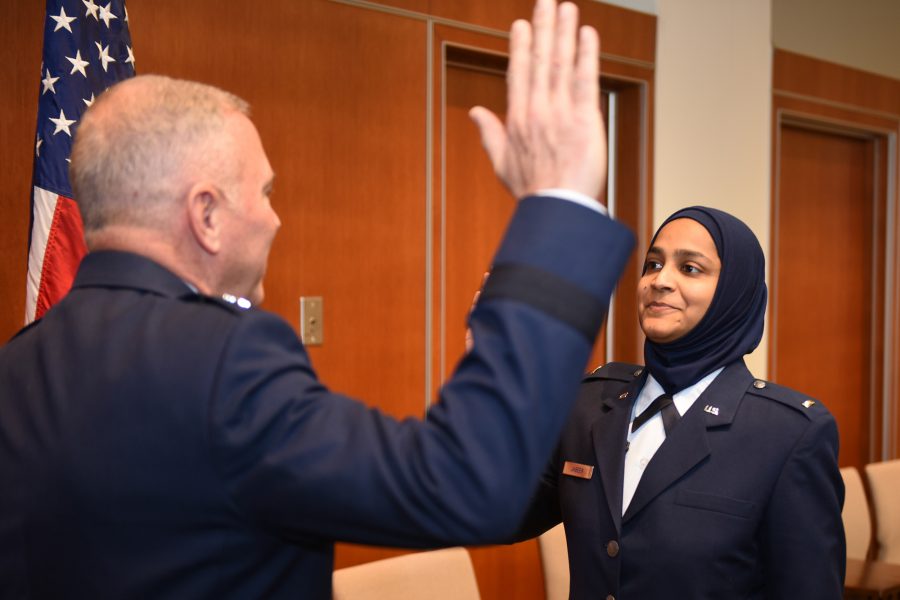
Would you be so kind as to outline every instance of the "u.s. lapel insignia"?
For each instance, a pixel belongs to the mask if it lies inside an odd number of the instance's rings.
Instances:
[[[563,468],[562,474],[584,479],[591,479],[593,473],[594,467],[590,465],[586,465],[565,460]]]
[[[707,404],[704,408],[704,412],[717,416],[719,415],[719,409],[718,407]]]
[[[801,405],[808,409],[809,408],[815,404],[815,401],[814,401],[810,399],[806,399]]]

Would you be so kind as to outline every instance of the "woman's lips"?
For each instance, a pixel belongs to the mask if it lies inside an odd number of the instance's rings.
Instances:
[[[652,302],[646,305],[647,310],[654,312],[666,312],[676,310],[673,306],[664,303],[656,302]]]

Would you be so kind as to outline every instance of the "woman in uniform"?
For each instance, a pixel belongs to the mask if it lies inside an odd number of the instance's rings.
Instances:
[[[820,402],[793,390],[753,377],[742,359],[758,345],[763,332],[767,293],[763,252],[756,237],[744,223],[723,211],[695,206],[672,214],[654,235],[647,253],[638,289],[638,319],[645,336],[645,366],[617,363],[602,366],[584,380],[575,409],[521,529],[521,540],[536,535],[563,521],[569,553],[571,598],[601,598],[625,600],[784,599],[837,600],[842,598],[846,550],[841,517],[843,486],[837,465],[838,437],[835,420]]]

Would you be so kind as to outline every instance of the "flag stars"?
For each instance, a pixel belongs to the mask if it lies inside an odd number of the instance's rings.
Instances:
[[[86,107],[91,107],[94,102],[95,98],[95,94],[93,93],[92,93],[90,98],[88,99],[83,99],[84,104],[85,103]]]
[[[39,137],[41,136],[37,136],[36,140],[35,149],[35,153],[37,157],[40,157],[40,150],[43,143],[43,140]]]
[[[56,25],[53,31],[55,32],[61,29],[65,29],[71,33],[72,33],[71,22],[75,21],[77,17],[71,17],[67,16],[63,7],[60,8],[60,13],[58,16],[50,15],[49,14],[50,18],[56,21]]]
[[[45,78],[41,80],[43,87],[42,95],[49,91],[50,91],[54,94],[56,93],[54,85],[59,79],[59,77],[52,77],[50,73],[49,69],[46,69],[46,74]]]
[[[104,72],[107,72],[108,68],[108,64],[111,62],[116,62],[116,60],[109,56],[109,45],[103,47],[99,42],[95,42],[99,52],[99,58]]]
[[[74,74],[79,71],[84,77],[88,77],[87,76],[85,69],[89,64],[88,61],[83,60],[80,55],[80,50],[76,52],[76,57],[64,57],[71,62],[73,66],[70,74]],[[104,69],[105,71],[105,64]]]
[[[98,20],[98,11],[100,7],[92,0],[82,0],[83,4],[85,5],[86,9],[85,17],[91,16],[96,20]]]
[[[135,63],[135,60],[132,48],[130,46],[126,46],[128,55],[126,60],[123,62],[132,64],[133,67]]]
[[[103,20],[106,25],[108,29],[110,25],[110,20],[119,18],[112,14],[111,7],[111,1],[105,6],[99,6],[99,20]]]
[[[75,120],[66,118],[63,108],[60,111],[60,116],[57,118],[50,117],[49,120],[56,125],[53,135],[56,135],[63,131],[72,138],[72,134],[69,127],[77,121]]]

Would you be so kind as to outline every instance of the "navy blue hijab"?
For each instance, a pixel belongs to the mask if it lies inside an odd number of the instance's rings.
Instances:
[[[646,339],[644,350],[645,362],[650,372],[668,394],[673,394],[695,383],[711,372],[737,361],[757,347],[762,337],[767,299],[764,255],[756,237],[746,224],[728,213],[712,208],[694,206],[677,211],[667,218],[654,235],[650,243],[651,248],[662,228],[671,221],[682,218],[692,219],[704,226],[713,239],[722,265],[716,289],[708,310],[695,327],[682,337],[669,343],[655,343]]]

